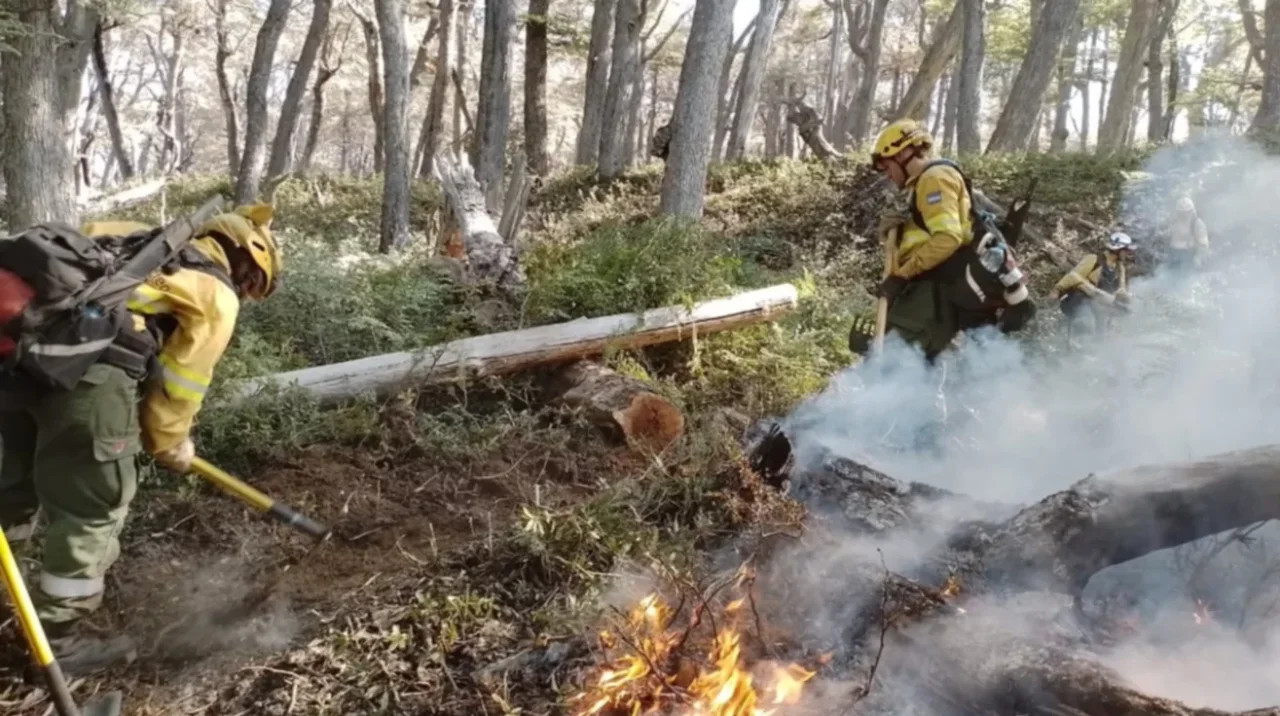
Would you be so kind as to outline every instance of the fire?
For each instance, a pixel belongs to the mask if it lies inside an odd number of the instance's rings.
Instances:
[[[603,649],[616,654],[582,693],[569,700],[578,705],[577,716],[652,716],[660,713],[684,716],[779,716],[781,706],[799,703],[804,685],[817,673],[794,663],[784,665],[764,659],[753,665],[743,651],[742,632],[733,622],[746,603],[746,597],[735,599],[721,609],[729,624],[720,625],[709,646],[703,648],[704,659],[683,654],[687,643],[693,653],[699,652],[690,643],[691,633],[700,620],[696,615],[688,628],[672,628],[672,609],[658,594],[649,594],[626,616],[619,632],[602,631],[599,640]]]
[[[1212,620],[1212,613],[1208,604],[1200,599],[1196,599],[1196,605],[1192,615],[1196,625],[1202,625]]]
[[[941,591],[941,595],[945,598],[954,596],[958,594],[961,588],[961,583],[954,573],[950,573]]]

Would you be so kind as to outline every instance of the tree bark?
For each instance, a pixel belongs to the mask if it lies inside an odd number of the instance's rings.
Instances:
[[[577,141],[575,160],[577,165],[595,165],[598,161],[605,104],[611,61],[611,45],[613,29],[613,17],[617,0],[594,0],[592,20],[588,52],[583,115]]]
[[[789,124],[794,125],[806,146],[823,161],[828,161],[838,156],[838,152],[825,137],[823,133],[823,123],[814,108],[806,104],[800,99],[793,99],[788,102],[791,107],[786,117]]]
[[[822,115],[826,123],[827,133],[831,134],[836,128],[834,122],[839,101],[839,82],[843,61],[843,53],[845,38],[844,13],[839,5],[840,0],[831,0],[828,4],[833,13],[829,50],[824,89]]]
[[[216,0],[215,13],[215,37],[216,41],[215,60],[215,70],[224,119],[229,176],[238,177],[241,153],[239,143],[239,125],[237,115],[237,105],[227,71],[227,62],[232,54],[226,22],[227,8],[230,0]]]
[[[964,6],[964,26],[961,55],[958,71],[957,122],[957,150],[963,154],[975,154],[981,151],[981,129],[980,125],[981,111],[982,62],[985,51],[985,0],[959,0]]]
[[[6,212],[10,233],[17,233],[36,223],[55,221],[76,225],[74,165],[66,140],[66,126],[58,63],[57,4],[54,0],[33,0],[12,11],[12,20],[20,25],[20,30],[7,40],[13,51],[5,55],[0,88],[3,92],[4,138],[4,175],[6,190]]]
[[[1179,4],[1179,0],[1164,0],[1156,30],[1151,39],[1146,60],[1148,113],[1147,140],[1152,143],[1165,140],[1164,132],[1166,111],[1165,107],[1163,67],[1164,51],[1164,41],[1170,35]]]
[[[326,36],[320,64],[315,82],[313,83],[309,125],[303,152],[298,162],[298,171],[305,173],[310,171],[324,117],[325,103],[324,87],[340,69],[342,61],[342,53],[345,48],[345,40],[342,48],[338,50],[336,61],[331,64],[329,58],[332,47],[333,35],[330,31]]]
[[[490,213],[489,202],[469,165],[462,159],[443,155],[436,158],[435,176],[440,182],[451,214],[461,231],[463,248],[471,274],[482,282],[494,286],[512,296],[520,291],[524,283],[524,277],[512,245],[504,241]]]
[[[700,0],[696,6],[682,64],[672,122],[672,137],[661,190],[661,213],[674,216],[700,217],[703,209],[705,185],[716,105],[717,70],[721,68],[731,37],[734,0]]]
[[[561,370],[553,377],[551,389],[556,396],[555,401],[578,411],[591,422],[630,444],[657,452],[663,450],[683,434],[685,418],[679,408],[653,390],[653,386],[637,379],[625,376],[598,364],[586,361],[578,361]]]
[[[462,79],[466,77],[470,28],[471,5],[469,0],[458,0],[456,15],[456,47],[454,63],[449,75],[455,86],[455,100],[453,104],[452,135],[453,150],[456,155],[462,153],[467,144],[467,131],[474,131],[473,124],[467,109],[467,104]]]
[[[1263,83],[1261,100],[1251,126],[1251,131],[1258,132],[1265,131],[1269,132],[1280,129],[1280,0],[1266,0],[1264,21],[1265,27],[1265,47],[1260,65],[1263,72]]]
[[[1054,125],[1051,140],[1051,151],[1057,153],[1065,152],[1070,134],[1068,127],[1068,121],[1071,107],[1072,91],[1077,85],[1078,77],[1075,69],[1078,55],[1078,48],[1083,30],[1082,21],[1078,19],[1067,39],[1057,71],[1057,97],[1055,103]]]
[[[634,75],[639,59],[639,39],[642,21],[641,0],[618,0],[612,44],[612,54],[609,78],[603,112],[603,120],[599,156],[599,174],[602,178],[611,179],[620,175],[625,167],[624,153],[626,112],[629,107]]]
[[[281,36],[285,28],[291,4],[290,0],[271,0],[265,19],[257,35],[246,94],[245,134],[242,153],[239,164],[235,192],[235,203],[240,204],[250,203],[256,199],[266,144],[266,130],[268,118],[268,90],[275,53]]]
[[[444,126],[444,109],[447,98],[450,73],[450,53],[454,22],[454,0],[441,0],[439,8],[440,20],[435,71],[429,98],[427,112],[422,129],[421,148],[417,153],[421,158],[420,177],[430,177],[435,158],[441,149]]]
[[[964,2],[957,2],[945,23],[940,23],[935,29],[932,41],[910,85],[893,112],[894,118],[919,118],[925,110],[932,88],[950,63],[959,49],[963,32]],[[1067,0],[1074,3],[1079,0]]]
[[[406,133],[406,122],[409,87],[407,62],[408,58],[401,0],[375,0],[375,7],[383,56],[386,94],[385,107],[383,112],[385,147],[383,192],[379,251],[385,254],[408,245],[409,160]]]
[[[735,60],[756,26],[758,18],[753,17],[736,41],[730,36],[731,45],[722,63],[717,90],[716,116],[714,128],[713,147],[713,157],[717,162],[722,158],[724,144],[728,136],[732,109],[737,105],[737,98],[741,85],[741,72],[735,82],[732,72]]]
[[[1019,70],[988,146],[988,151],[1018,152],[1026,146],[1036,126],[1043,99],[1058,62],[1063,42],[1076,20],[1079,0],[1057,0],[1048,4],[1039,15],[1039,21],[1033,28],[1030,47]]]
[[[313,12],[309,28],[291,77],[280,112],[276,133],[272,144],[267,173],[268,182],[289,171],[289,160],[300,113],[302,100],[310,80],[311,74],[321,47],[327,34],[332,0],[313,0]]]
[[[1091,30],[1088,54],[1085,65],[1084,76],[1080,83],[1082,99],[1082,116],[1080,134],[1080,151],[1087,151],[1091,126],[1091,87],[1094,77],[1094,71],[1099,31],[1096,27]]]
[[[499,205],[509,116],[512,31],[515,23],[515,4],[508,2],[485,2],[484,31],[479,89],[479,99],[475,121],[475,134],[471,155],[476,177],[483,188],[491,210],[496,211]]]
[[[529,170],[540,177],[550,174],[550,160],[547,147],[547,135],[548,131],[546,97],[548,47],[547,42],[548,15],[550,0],[531,0],[526,21],[526,37],[524,95],[524,114],[525,148]]]
[[[743,85],[737,99],[730,133],[726,159],[742,159],[754,121],[781,7],[781,0],[761,0],[755,29],[742,67]],[[877,0],[884,3],[888,0]]]
[[[383,80],[384,72],[378,25],[376,19],[356,12],[364,38],[367,69],[367,100],[374,130],[373,171],[377,173],[383,172],[383,163],[386,156],[385,148],[384,93]]]
[[[100,20],[95,29],[92,55],[95,71],[98,79],[103,115],[106,121],[113,155],[118,165],[122,180],[127,181],[133,178],[135,172],[134,167],[126,149],[107,63],[104,36],[106,29]]]
[[[796,288],[788,283],[686,306],[677,305],[595,318],[580,318],[569,322],[472,337],[414,351],[389,354],[272,375],[236,383],[227,394],[233,404],[257,394],[267,387],[296,385],[323,403],[331,403],[373,393],[383,395],[422,383],[447,383],[471,376],[479,377],[509,374],[542,366],[560,364],[618,349],[622,350],[682,340],[774,320],[794,310],[797,304]],[[491,219],[484,229],[484,204],[474,187],[474,199],[468,200],[466,218],[480,218],[479,224],[463,224],[465,230],[492,231]],[[444,160],[436,165],[451,173],[456,165]],[[450,186],[446,178],[447,197],[453,202]],[[480,251],[468,247],[469,258]],[[458,207],[450,204],[456,215]]]
[[[1098,135],[1098,152],[1114,151],[1124,145],[1136,99],[1136,93],[1141,79],[1142,61],[1151,39],[1158,11],[1162,3],[1169,0],[1133,0],[1114,75],[1106,112]]]
[[[880,73],[880,62],[888,0],[873,0],[863,43],[860,49],[862,67],[857,91],[853,99],[846,129],[846,137],[855,144],[866,138],[871,130],[870,125]],[[924,88],[924,93],[919,110],[927,111],[928,101],[937,79],[946,68],[943,64]],[[921,73],[925,70],[922,64]]]

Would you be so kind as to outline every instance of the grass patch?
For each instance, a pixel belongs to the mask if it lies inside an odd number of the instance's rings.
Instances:
[[[698,300],[733,293],[745,277],[742,261],[732,255],[731,245],[695,224],[673,220],[653,220],[637,226],[612,225],[597,229],[575,244],[538,243],[525,257],[530,286],[525,318],[536,323],[600,316]]]

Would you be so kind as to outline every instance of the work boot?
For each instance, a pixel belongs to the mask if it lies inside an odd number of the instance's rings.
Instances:
[[[853,320],[848,339],[849,350],[855,355],[864,356],[868,354],[875,337],[876,320],[863,316],[859,316]]]
[[[50,625],[47,629],[51,648],[64,673],[70,676],[81,676],[119,666],[125,666],[133,662],[137,656],[136,642],[127,635],[96,635],[83,625],[66,626]]]

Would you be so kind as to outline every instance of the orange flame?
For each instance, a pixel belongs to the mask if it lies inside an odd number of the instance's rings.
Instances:
[[[799,703],[804,685],[817,674],[797,664],[781,665],[771,661],[761,662],[753,672],[744,662],[740,631],[730,625],[720,628],[707,652],[705,662],[673,652],[686,641],[679,630],[667,629],[672,610],[657,594],[649,594],[625,618],[628,635],[600,632],[601,647],[611,651],[621,642],[627,651],[611,660],[610,664],[601,670],[587,690],[571,698],[569,702],[582,704],[577,715],[635,716],[670,713],[686,716],[778,716],[777,708],[761,709],[758,704],[767,703],[774,707]],[[722,608],[730,617],[741,609],[746,598],[737,599]]]

